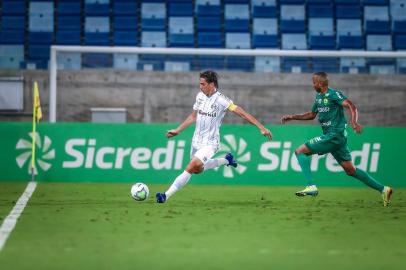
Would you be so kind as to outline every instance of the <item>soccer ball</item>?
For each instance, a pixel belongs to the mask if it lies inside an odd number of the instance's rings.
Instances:
[[[134,200],[139,201],[143,201],[147,199],[149,194],[149,189],[147,185],[143,183],[135,183],[131,188],[131,195]]]

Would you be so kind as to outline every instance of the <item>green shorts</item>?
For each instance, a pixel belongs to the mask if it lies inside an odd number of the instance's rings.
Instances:
[[[306,142],[305,145],[310,149],[313,154],[317,154],[321,155],[331,153],[338,163],[345,161],[351,161],[351,155],[348,147],[346,134],[342,133],[336,134],[324,134],[318,137],[316,137]]]

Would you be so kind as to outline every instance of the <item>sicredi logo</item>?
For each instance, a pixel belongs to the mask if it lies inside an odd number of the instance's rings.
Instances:
[[[186,142],[182,140],[168,140],[164,146],[153,148],[147,146],[125,147],[117,145],[107,145],[98,142],[97,138],[69,138],[63,144],[63,149],[53,149],[51,139],[47,136],[36,133],[36,153],[34,173],[38,174],[38,170],[47,171],[52,167],[69,170],[78,169],[125,170],[129,168],[137,170],[181,170],[189,160],[185,150]],[[264,142],[256,148],[251,147],[244,138],[238,137],[232,134],[227,134],[222,137],[221,148],[215,157],[222,157],[228,152],[232,152],[238,163],[238,168],[223,166],[215,170],[221,170],[223,177],[230,178],[246,173],[248,169],[259,172],[272,171],[288,172],[293,171],[299,172],[301,170],[294,153],[294,147],[291,141],[272,141]],[[351,152],[352,158],[355,166],[370,172],[378,172],[381,143],[363,143],[360,149],[356,149]],[[25,168],[30,173],[32,138],[33,134],[29,132],[29,137],[19,139],[16,145],[16,162],[19,168]],[[311,159],[311,170],[316,171],[323,168],[331,172],[343,171],[341,167],[330,154],[321,156],[313,155]],[[57,152],[59,160],[54,160]]]
[[[262,162],[257,165],[257,170],[260,171],[302,171],[294,153],[294,148],[292,148],[292,142],[287,141],[283,142],[277,141],[263,143],[260,148],[260,156],[266,160],[266,163]],[[352,160],[355,166],[361,169],[371,172],[377,172],[378,168],[381,143],[363,143],[361,150],[355,150],[351,151]],[[323,155],[318,155],[316,154],[311,156],[311,170],[316,171],[323,166],[330,172],[339,172],[343,171],[342,167],[337,162],[331,154]]]
[[[247,151],[247,145],[246,141],[242,138],[237,139],[233,134],[228,134],[223,137],[225,141],[220,143],[221,148],[219,153],[224,154],[230,152],[233,154],[239,165],[235,169],[224,165],[221,169],[223,170],[223,176],[227,178],[234,178],[234,172],[237,172],[239,174],[243,174],[247,170],[247,166],[243,164],[251,160],[251,152]],[[217,167],[216,170],[220,170]]]
[[[154,149],[142,146],[133,148],[129,147],[118,147],[98,145],[96,138],[87,139],[81,138],[72,138],[65,142],[65,153],[68,157],[62,164],[62,168],[85,168],[90,169],[94,168],[105,169],[123,169],[128,163],[133,169],[142,170],[150,169],[159,170],[181,169],[184,155],[184,151],[185,141],[181,140],[177,141],[173,140],[168,140],[166,146]]]
[[[43,138],[37,131],[35,135],[36,147],[36,159],[34,162],[34,174],[38,174],[38,167],[44,171],[48,171],[52,166],[50,162],[52,160],[55,158],[55,150],[51,148],[52,141],[48,136],[44,135]],[[18,140],[16,145],[16,149],[19,153],[16,159],[17,165],[21,168],[27,166],[28,173],[31,173],[32,149],[32,142],[33,134],[32,132],[28,135],[32,138],[28,140],[22,138]]]

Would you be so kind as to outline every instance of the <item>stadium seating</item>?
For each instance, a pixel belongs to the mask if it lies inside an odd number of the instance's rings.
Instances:
[[[278,12],[276,4],[276,0],[252,0],[251,3],[251,9],[252,17],[257,18],[277,18]]]
[[[134,1],[116,0],[114,2],[113,0],[112,12],[114,16],[130,16],[137,17],[138,13],[138,3]]]
[[[278,27],[276,18],[253,18],[252,41],[252,48],[279,48],[278,35]]]
[[[29,13],[29,32],[53,32],[54,28],[54,9],[53,2],[30,2]]]
[[[150,31],[143,31],[141,34],[141,46],[144,47],[166,47],[166,32],[160,31],[162,32]]]
[[[56,27],[55,40],[56,44],[69,45],[81,45],[81,0],[62,0],[57,2],[57,6],[56,17],[57,15]]]
[[[223,48],[224,46],[223,38],[221,33],[219,32],[199,32],[198,34],[198,38],[197,43],[199,48]]]
[[[169,16],[185,16],[192,17],[194,14],[193,9],[193,5],[191,1],[189,3],[188,1],[182,2],[173,2],[171,1],[167,4],[169,4]]]
[[[397,59],[397,73],[402,74],[406,74],[406,59]]]
[[[389,10],[387,6],[365,6],[364,9],[364,25],[365,33],[370,34],[386,34],[390,33],[389,12],[388,13]]]
[[[141,8],[141,27],[143,31],[161,31],[166,29],[166,7],[165,3],[142,3]]]
[[[93,17],[89,16],[85,18],[85,33],[84,44],[87,45],[110,45],[109,35],[110,33],[110,26],[109,17]]]
[[[280,29],[281,33],[305,33],[305,6],[303,5],[281,5],[280,22]]]
[[[315,58],[311,59],[312,67],[313,72],[317,72],[324,71],[330,73],[337,73],[339,70],[339,59],[337,58],[326,58],[322,57],[324,58]]]
[[[392,23],[392,30],[394,34],[399,34],[401,33],[406,34],[406,0],[392,0],[390,4],[390,11]]]
[[[251,48],[250,37],[249,33],[226,33],[226,48],[231,49],[247,49]]]
[[[22,45],[0,45],[0,68],[17,69],[19,69],[24,59],[24,46]]]
[[[395,59],[378,58],[380,59],[369,59],[367,62],[367,67],[369,68],[369,72],[373,74],[391,74],[395,73]],[[367,35],[367,50],[378,51],[392,51],[392,40],[390,35]]]
[[[85,0],[85,9],[84,7],[85,16],[108,16],[110,8],[109,7],[110,1],[108,0]]]
[[[308,42],[310,49],[328,49],[333,50],[336,48],[334,32],[333,19],[331,18],[309,18],[308,34],[309,38]]]
[[[340,59],[340,72],[345,73],[356,74],[365,73],[366,71],[366,62],[365,58],[354,58],[344,57]]]
[[[184,72],[189,71],[191,70],[191,66],[190,62],[176,61],[165,61],[164,65],[164,69],[165,71],[176,72]]]
[[[406,0],[234,0],[147,0],[143,1],[123,0],[0,0],[0,46],[23,46],[22,54],[7,60],[3,57],[2,68],[6,68],[8,63],[11,68],[48,68],[49,51],[51,44],[70,45],[133,46],[156,47],[262,49],[270,48],[292,50],[369,50],[373,51],[406,50]],[[68,56],[60,59],[67,68],[77,69],[77,62],[84,67],[96,66],[100,63],[101,67],[126,66],[122,63],[131,63],[131,69],[179,71],[184,70],[195,70],[212,65],[217,69],[227,68],[246,71],[267,71],[272,70],[300,72],[324,69],[333,72],[368,72],[387,73],[404,71],[396,66],[403,61],[366,59],[306,58],[246,58],[214,56],[198,56],[181,59],[170,57],[163,59],[140,56],[135,60],[121,55],[108,57],[91,55],[77,60],[77,56]]]
[[[80,53],[64,52],[63,53],[59,53],[57,56],[58,67],[59,69],[70,70],[80,70],[82,66],[81,55]]]
[[[250,17],[249,12],[249,8],[247,4],[226,4],[225,6],[224,19],[224,30],[227,32],[249,32],[249,19]]]
[[[337,45],[338,49],[360,49],[364,48],[364,43],[362,34],[361,21],[360,19],[337,19],[337,33],[336,31],[337,38]]]
[[[308,59],[301,57],[282,57],[282,64],[281,62],[283,72],[290,72],[294,73],[309,72],[310,70],[308,64]],[[291,34],[282,34],[282,48],[289,50],[303,50],[307,49],[307,45],[306,38],[305,34]]]
[[[169,42],[169,47],[194,47],[194,36],[193,17],[169,17],[169,36],[168,38]]]
[[[259,56],[255,58],[255,71],[258,72],[280,72],[280,57],[261,57]]]
[[[25,1],[7,1],[3,3],[2,9],[1,22],[2,28],[0,32],[0,44],[25,44],[25,31],[26,19],[25,15],[27,11]]]
[[[138,55],[121,53],[117,53],[113,55],[113,66],[115,69],[124,70],[137,70],[138,62]]]
[[[195,3],[195,11],[197,16],[220,16],[222,13],[220,0],[196,0]]]
[[[53,42],[54,38],[54,3],[51,1],[46,1],[42,2],[29,2],[29,9],[28,13],[29,17],[28,36],[28,56],[27,63],[36,68],[47,68],[48,64],[50,51],[50,47]]]
[[[307,45],[306,38],[305,34],[282,34],[282,49],[295,50],[293,49],[301,50],[305,50],[307,49]]]
[[[336,3],[335,14],[337,19],[360,19],[362,16],[361,6],[359,5],[359,1],[356,1],[352,3],[344,3],[340,4],[337,0]]]
[[[308,8],[308,17],[311,18],[333,18],[333,6],[330,4],[329,3],[325,4],[320,4],[316,2],[314,3],[309,3]]]
[[[81,13],[81,0],[59,0],[57,4],[57,11],[58,15],[63,16],[74,16],[79,17]]]
[[[112,56],[111,54],[97,53],[86,53],[82,54],[82,67],[85,68],[110,68],[113,66],[112,63]]]

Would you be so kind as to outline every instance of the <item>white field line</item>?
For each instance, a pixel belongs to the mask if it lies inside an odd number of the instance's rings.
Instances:
[[[37,182],[35,182],[31,181],[27,186],[23,194],[22,194],[10,213],[5,219],[0,228],[0,251],[2,250],[9,236],[13,230],[16,224],[18,219],[22,213],[25,207],[36,188],[37,184]]]

